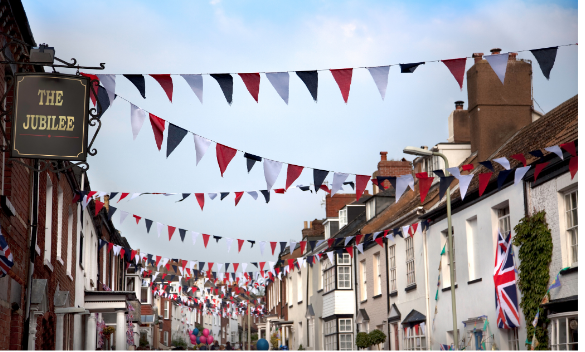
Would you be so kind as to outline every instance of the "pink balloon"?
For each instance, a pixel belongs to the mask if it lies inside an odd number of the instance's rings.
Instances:
[[[206,337],[209,335],[209,331],[206,327],[204,330],[203,328],[202,335]]]
[[[207,342],[208,344],[212,344],[214,341],[214,340],[213,336],[209,335],[211,336],[207,336]]]

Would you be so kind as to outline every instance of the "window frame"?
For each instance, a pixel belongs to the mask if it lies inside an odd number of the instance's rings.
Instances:
[[[376,212],[376,197],[372,197],[372,199],[367,202],[366,203],[366,221],[368,221],[375,217],[377,215]]]
[[[381,259],[380,252],[374,254],[374,264],[373,262],[374,270],[374,296],[377,296],[382,294],[381,276]]]
[[[389,272],[390,288],[391,292],[396,292],[397,290],[396,266],[396,244],[391,245],[393,246],[389,246]]]
[[[165,300],[164,303],[163,311],[164,311],[163,319],[167,319],[168,321],[170,314],[170,302],[169,300]]]
[[[344,207],[338,211],[339,225],[339,230],[348,224],[347,211],[347,207]]]
[[[351,267],[347,265],[338,265],[337,268],[336,282],[337,289],[347,290],[351,290],[352,281],[351,272]],[[340,275],[348,275],[350,279],[344,279],[340,278]],[[343,286],[341,285],[343,282]]]
[[[297,302],[300,303],[302,302],[303,298],[303,288],[304,286],[302,284],[302,273],[299,269],[297,279],[298,277],[297,290]]]
[[[405,237],[405,241],[406,263],[407,287],[411,286],[416,285],[415,257],[414,252],[414,240],[412,236]]]
[[[402,330],[403,339],[403,343],[402,350],[427,350],[426,343],[426,335],[422,334],[422,330],[419,325],[419,332],[417,335],[414,327],[408,327],[409,331],[412,333],[409,337],[405,334],[404,329],[399,329]],[[418,341],[418,346],[416,345]]]
[[[567,245],[567,250],[568,266],[578,266],[578,189],[573,189],[563,194],[563,198],[565,227],[565,233]],[[574,204],[571,204],[573,201],[572,195],[575,194]],[[576,217],[577,221],[573,221]]]
[[[360,300],[363,301],[367,300],[367,270],[366,261],[365,259],[360,262],[360,272],[361,276],[360,285]]]
[[[45,206],[45,225],[44,236],[45,246],[43,260],[46,262],[51,263],[52,249],[52,228],[53,200],[54,186],[48,173],[47,175],[46,181]]]

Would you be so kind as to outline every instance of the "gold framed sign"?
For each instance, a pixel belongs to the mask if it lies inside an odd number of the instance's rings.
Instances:
[[[87,155],[90,82],[89,78],[81,76],[49,73],[20,73],[15,76],[14,103],[12,125],[12,133],[11,154],[12,158],[31,158],[82,161],[86,160]]]

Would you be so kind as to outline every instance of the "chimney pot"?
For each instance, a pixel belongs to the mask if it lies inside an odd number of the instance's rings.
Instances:
[[[382,151],[380,153],[381,157],[381,161],[387,161],[387,156],[388,152]]]
[[[516,58],[518,54],[516,53],[509,53],[509,57],[508,60],[511,61],[516,61]]]
[[[501,50],[501,48],[494,48],[490,50],[491,54],[493,55],[500,54]]]
[[[304,221],[304,229],[307,229],[308,227],[307,221]]]
[[[428,146],[421,146],[421,149],[428,150]]]
[[[472,56],[474,59],[474,63],[476,63],[482,60],[483,54],[484,53],[473,53]]]
[[[456,101],[455,104],[455,109],[458,110],[463,110],[463,108],[464,102],[462,101]]]

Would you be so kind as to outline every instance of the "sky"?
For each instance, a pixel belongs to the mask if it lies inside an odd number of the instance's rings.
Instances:
[[[507,52],[577,43],[577,1],[297,1],[291,2],[226,0],[157,2],[127,1],[82,2],[22,0],[36,41],[55,47],[57,57],[64,59],[76,58],[81,65],[94,66],[106,62],[106,70],[88,73],[135,74],[163,74],[269,72],[375,66],[465,57],[497,47]],[[458,99],[467,103],[466,85],[462,91],[444,64],[435,62],[422,65],[412,74],[400,74],[398,66],[391,66],[386,97],[383,101],[367,69],[354,69],[349,99],[346,105],[330,72],[319,72],[318,104],[314,102],[300,79],[291,73],[289,105],[284,104],[265,76],[261,75],[259,102],[255,102],[239,77],[234,76],[233,105],[228,105],[216,81],[204,74],[203,105],[180,76],[173,76],[174,88],[172,104],[154,78],[146,77],[146,100],[124,76],[117,76],[116,93],[138,106],[166,120],[212,140],[255,155],[292,164],[354,174],[370,174],[375,171],[382,151],[387,151],[390,159],[412,158],[402,153],[404,146],[434,145],[448,138],[447,119]],[[200,237],[194,246],[189,234],[183,244],[177,231],[170,242],[166,233],[157,236],[156,223],[148,234],[142,219],[138,226],[130,215],[121,225],[117,214],[112,220],[134,249],[164,257],[219,263],[275,261],[268,246],[261,256],[258,241],[300,241],[304,221],[325,218],[324,195],[292,189],[284,195],[272,193],[270,204],[245,194],[236,207],[233,193],[223,200],[206,198],[203,212],[193,195],[179,203],[180,196],[144,196],[114,204],[119,209],[163,224],[235,240],[228,254],[226,242],[211,239],[206,250]],[[196,167],[193,138],[188,134],[170,157],[166,159],[166,130],[162,150],[157,150],[150,122],[146,121],[135,141],[132,137],[129,103],[118,98],[102,118],[102,126],[94,145],[99,154],[87,157],[91,169],[87,172],[93,190],[113,192],[160,192],[177,193],[249,191],[267,189],[261,163],[248,174],[243,153],[238,153],[221,178],[213,145]],[[530,52],[519,52],[519,59],[533,60],[533,94],[536,109],[546,113],[577,93],[577,46],[561,47],[548,82]],[[311,184],[312,170],[306,168],[295,184]],[[285,164],[273,188],[284,188],[286,177]],[[257,240],[253,248],[247,242],[238,254],[236,239]],[[75,73],[63,68],[61,73]],[[469,58],[466,70],[473,65]]]

